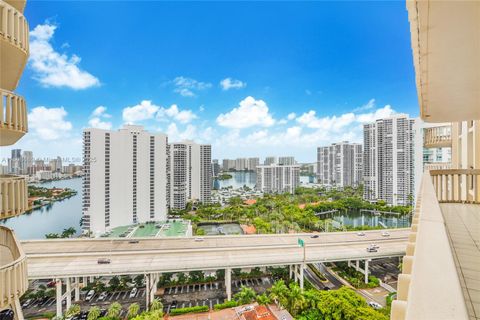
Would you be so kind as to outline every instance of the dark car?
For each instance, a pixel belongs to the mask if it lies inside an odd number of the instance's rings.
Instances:
[[[0,311],[0,320],[13,320],[14,318],[14,311],[10,309],[5,309],[7,310]]]
[[[110,262],[110,259],[104,258],[99,258],[97,261],[98,264],[110,264],[111,260]]]
[[[319,238],[319,235],[315,234],[316,235],[312,235],[311,238]]]

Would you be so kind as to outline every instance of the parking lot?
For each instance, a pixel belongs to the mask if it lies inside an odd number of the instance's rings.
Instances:
[[[227,297],[224,282],[219,281],[203,284],[179,285],[165,288],[162,302],[164,305],[164,310],[169,313],[170,309],[197,306],[208,306],[212,309],[215,304],[223,303]],[[258,277],[260,278],[240,279],[232,279],[232,295],[240,291],[242,286],[247,286],[252,288],[258,293],[262,293],[273,284],[273,280],[268,277]]]

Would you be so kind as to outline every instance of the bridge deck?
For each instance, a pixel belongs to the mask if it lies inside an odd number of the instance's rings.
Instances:
[[[366,231],[364,236],[358,236],[355,232],[321,233],[318,238],[311,238],[311,234],[258,235],[246,236],[221,236],[203,237],[203,241],[195,241],[195,238],[138,239],[138,243],[128,243],[133,239],[62,239],[25,241],[21,244],[28,257],[28,273],[30,278],[43,278],[121,274],[131,274],[199,270],[214,270],[229,267],[244,267],[293,264],[305,262],[316,262],[350,260],[404,255],[409,228],[389,230],[390,237],[383,237],[380,230]],[[368,253],[365,248],[372,243],[377,243],[380,247],[377,253]],[[98,258],[107,258],[111,260],[111,264],[97,264]],[[305,240],[305,250],[297,245],[298,238]]]

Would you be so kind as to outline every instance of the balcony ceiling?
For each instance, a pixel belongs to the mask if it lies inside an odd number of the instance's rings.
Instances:
[[[24,12],[25,4],[26,4],[26,0],[5,0],[5,2],[6,2],[15,8],[22,13]]]
[[[416,74],[416,82],[420,108],[420,112],[422,119],[428,122],[449,122],[480,119],[480,1],[457,1],[407,0],[407,6],[411,30],[412,49]]]

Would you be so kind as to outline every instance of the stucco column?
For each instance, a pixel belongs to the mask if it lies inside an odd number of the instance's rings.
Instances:
[[[72,300],[71,299],[71,290],[72,292],[71,285],[71,279],[69,278],[67,278],[65,279],[66,283],[66,290],[67,294],[66,299],[66,310],[68,310],[70,308]]]
[[[79,301],[80,299],[80,286],[79,277],[75,277],[75,288],[74,286],[75,294],[75,301]]]
[[[62,294],[62,282],[60,279],[56,279],[56,316],[58,317],[62,317],[62,298],[61,300]]]
[[[300,279],[300,288],[303,289],[304,287],[304,272],[305,264],[301,264],[300,266],[299,264],[300,270],[300,277],[299,275]]]
[[[365,261],[365,266],[364,273],[365,279],[364,279],[366,284],[368,284],[368,275],[369,269],[368,271],[369,265],[369,261],[367,258]]]
[[[230,301],[231,299],[231,268],[226,268],[225,271],[225,285],[227,293],[227,300]]]

